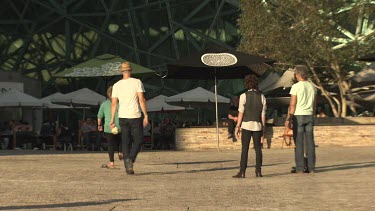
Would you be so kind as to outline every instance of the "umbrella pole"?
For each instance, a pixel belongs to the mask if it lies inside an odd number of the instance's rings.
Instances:
[[[197,123],[199,126],[200,122],[200,108],[198,108],[197,111]]]
[[[219,129],[218,114],[218,106],[217,91],[217,84],[216,71],[216,67],[215,70],[215,99],[216,121],[216,134],[217,148],[218,152],[220,152],[219,145]]]

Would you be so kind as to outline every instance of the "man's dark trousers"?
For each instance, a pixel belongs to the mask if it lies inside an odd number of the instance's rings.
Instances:
[[[128,158],[134,162],[135,162],[137,155],[141,149],[144,140],[143,135],[143,123],[142,118],[119,118],[119,123],[121,128],[122,134],[122,144],[124,159],[124,163],[127,158]]]

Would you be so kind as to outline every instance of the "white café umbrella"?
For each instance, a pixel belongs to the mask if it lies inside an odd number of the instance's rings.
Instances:
[[[146,100],[147,112],[161,113],[160,114],[162,119],[163,119],[164,113],[167,112],[173,112],[184,111],[185,109],[185,107],[171,105],[165,102],[165,99],[168,97],[164,95],[159,95],[155,97],[147,101]]]
[[[223,103],[228,104],[230,101],[230,99],[224,97],[216,94],[201,87],[197,87],[197,88],[175,95],[169,97],[164,100],[168,103],[183,105],[187,107],[199,107],[206,104],[211,104],[216,106],[216,119],[217,131],[218,129],[218,124],[217,105],[218,103],[222,104]],[[199,114],[198,116],[198,122],[199,120]]]
[[[51,102],[53,103],[66,105],[79,106],[99,106],[102,102],[106,100],[106,97],[91,90],[87,88],[83,88],[79,90],[78,90],[65,94],[62,96],[54,98],[51,98]]]
[[[43,101],[32,96],[22,92],[15,89],[13,89],[8,91],[1,94],[0,95],[0,107],[43,107],[44,105]]]
[[[85,119],[85,110],[87,107],[98,106],[104,101],[106,100],[106,97],[95,92],[87,88],[82,88],[82,89],[71,92],[55,98],[51,98],[51,102],[53,103],[71,106],[77,108],[83,108],[83,119]]]
[[[51,99],[56,98],[60,98],[64,96],[65,95],[59,92],[55,92],[57,93],[52,94],[41,99],[44,103],[45,107],[52,110],[60,110],[71,109],[74,107],[63,105],[55,104],[51,102]],[[58,112],[57,117],[57,123],[59,124],[60,122],[60,117]],[[57,128],[59,125],[56,125]]]
[[[44,103],[45,107],[49,108],[50,109],[71,109],[72,107],[64,105],[55,104],[51,102],[51,99],[56,98],[60,98],[64,97],[64,94],[63,94],[59,92],[52,94],[41,99]]]
[[[169,103],[169,102],[173,103],[180,102],[188,104],[199,102],[197,103],[215,103],[215,97],[217,96],[217,102],[220,103],[229,103],[230,99],[227,98],[219,95],[215,95],[216,94],[212,92],[201,87],[197,87],[197,88],[178,94],[165,98],[165,102]]]
[[[163,95],[159,95],[159,96],[153,98],[147,101],[146,100],[147,112],[152,112],[171,111],[180,111],[185,110],[185,107],[183,107],[171,105],[165,102],[165,99],[169,97]]]

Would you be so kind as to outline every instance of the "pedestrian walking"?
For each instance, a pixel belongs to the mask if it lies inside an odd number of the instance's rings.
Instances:
[[[133,165],[140,150],[143,142],[143,129],[148,123],[148,118],[144,94],[145,91],[142,83],[139,79],[133,78],[131,76],[132,69],[129,62],[122,63],[120,71],[122,72],[123,78],[114,84],[112,92],[111,120],[110,125],[111,129],[115,127],[114,120],[118,103],[119,105],[118,113],[120,126],[122,133],[122,143],[124,158],[124,163],[127,175],[131,175],[134,174]],[[141,117],[143,112],[143,118]]]

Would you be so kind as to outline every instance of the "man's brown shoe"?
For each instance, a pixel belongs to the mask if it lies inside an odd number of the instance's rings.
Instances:
[[[126,172],[129,176],[130,175],[134,174],[133,165],[133,163],[131,159],[127,158],[126,160],[125,158],[125,166]]]

